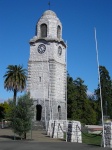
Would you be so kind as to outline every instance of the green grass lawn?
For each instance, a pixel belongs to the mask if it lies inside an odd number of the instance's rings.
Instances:
[[[102,136],[101,135],[97,135],[97,137],[95,134],[91,134],[85,133],[83,134],[82,132],[82,143],[95,145],[100,146],[101,146],[101,140]]]
[[[97,146],[101,146],[101,140],[102,136],[100,135],[93,134],[89,134],[86,132],[87,133],[82,133],[82,143],[93,145]],[[64,139],[66,140],[66,132],[64,135]]]

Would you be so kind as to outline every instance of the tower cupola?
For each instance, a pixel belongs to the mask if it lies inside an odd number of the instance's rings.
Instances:
[[[38,39],[43,39],[41,38],[49,39],[60,40],[58,41],[62,40],[62,25],[60,21],[55,12],[51,11],[52,10],[48,10],[44,12],[42,16],[37,23],[36,28],[36,35]]]

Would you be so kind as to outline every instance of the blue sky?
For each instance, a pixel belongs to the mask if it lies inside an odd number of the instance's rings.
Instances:
[[[66,40],[68,44],[67,53],[67,69],[70,75],[75,79],[79,77],[83,80],[85,85],[87,85],[89,91],[94,92],[94,89],[96,89],[98,84],[98,74],[97,69],[96,54],[94,34],[94,27],[96,27],[97,35],[98,46],[99,56],[99,64],[105,66],[109,72],[112,78],[112,59],[111,61],[112,53],[112,0],[51,0],[51,8],[57,15],[61,21],[63,26],[63,38],[65,42]],[[49,9],[48,4],[48,0],[0,0],[0,60],[0,102],[4,101],[13,96],[13,92],[7,92],[4,88],[4,81],[3,76],[6,72],[6,67],[9,65],[23,65],[24,68],[27,68],[27,62],[28,64],[30,46],[29,45],[29,41],[35,34],[35,26],[38,20],[42,16],[43,12]]]

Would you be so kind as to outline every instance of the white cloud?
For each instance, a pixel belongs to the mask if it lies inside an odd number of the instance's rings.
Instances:
[[[90,91],[87,91],[87,95],[91,95],[90,96],[94,95],[94,93]]]

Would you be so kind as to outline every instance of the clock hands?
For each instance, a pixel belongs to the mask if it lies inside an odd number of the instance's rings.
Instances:
[[[38,47],[38,52],[41,54],[45,52],[46,48],[44,44],[40,44]]]

